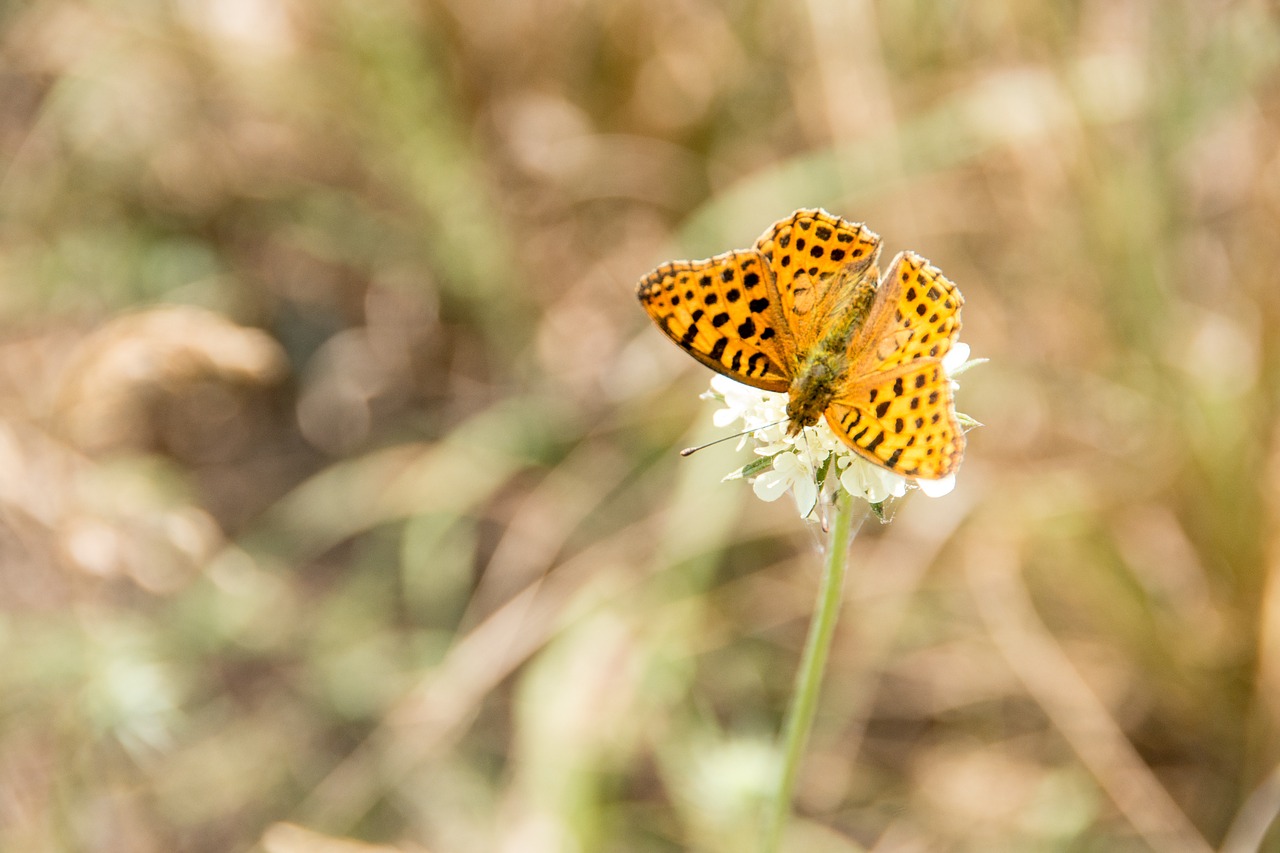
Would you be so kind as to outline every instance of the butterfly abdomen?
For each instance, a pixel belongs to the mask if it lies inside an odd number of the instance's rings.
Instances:
[[[789,398],[787,413],[790,420],[788,430],[794,436],[802,428],[816,424],[834,397],[848,363],[846,352],[850,330],[838,330],[816,345],[796,368],[793,380],[788,390]]]

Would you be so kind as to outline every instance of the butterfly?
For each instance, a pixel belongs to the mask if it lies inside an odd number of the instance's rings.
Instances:
[[[959,337],[963,299],[957,287],[927,260],[909,251],[897,254],[882,277],[877,266],[881,238],[861,223],[853,223],[819,209],[801,209],[770,227],[752,248],[727,252],[706,260],[667,262],[640,280],[636,295],[649,316],[670,339],[706,366],[737,381],[767,391],[788,393],[788,433],[793,436],[824,418],[836,435],[863,459],[906,478],[941,479],[957,471],[966,442],[955,412],[952,385],[941,361]]]

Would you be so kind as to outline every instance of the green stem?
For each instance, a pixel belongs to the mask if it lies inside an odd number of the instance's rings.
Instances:
[[[855,504],[862,504],[842,495],[836,501],[834,524],[830,530],[825,567],[801,662],[783,729],[783,768],[773,799],[768,807],[762,850],[766,853],[776,853],[790,813],[795,782],[815,714],[822,681],[842,600],[843,585],[847,567],[849,546],[855,530]]]

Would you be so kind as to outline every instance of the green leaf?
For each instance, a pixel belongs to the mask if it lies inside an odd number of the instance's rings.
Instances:
[[[773,460],[777,454],[758,458],[747,464],[738,470],[724,477],[722,482],[750,477],[767,470],[772,467]]]

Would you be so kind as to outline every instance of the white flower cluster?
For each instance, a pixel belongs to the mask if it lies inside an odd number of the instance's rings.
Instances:
[[[809,516],[818,501],[818,472],[825,470],[824,484],[835,482],[852,496],[876,505],[892,497],[902,497],[913,484],[929,497],[941,497],[951,492],[955,483],[955,474],[939,480],[915,480],[892,473],[863,459],[835,435],[824,419],[794,436],[787,435],[786,410],[789,395],[752,388],[717,374],[711,381],[712,390],[703,396],[723,401],[726,407],[714,413],[713,422],[718,427],[728,427],[741,420],[743,431],[758,442],[754,452],[762,458],[729,475],[725,480],[753,476],[753,490],[762,500],[773,501],[792,490],[802,516]],[[957,343],[943,360],[943,367],[950,376],[955,376],[968,361],[970,350],[966,344]]]

